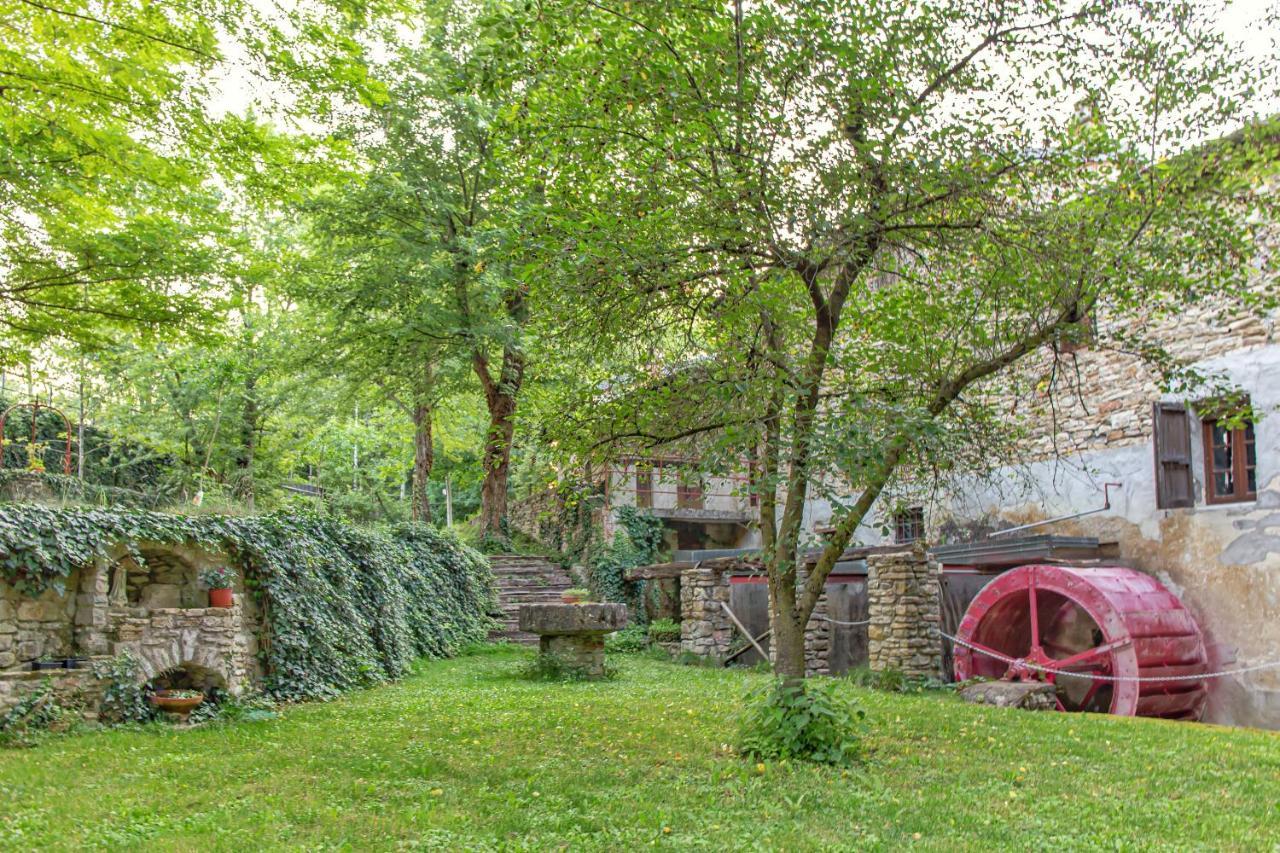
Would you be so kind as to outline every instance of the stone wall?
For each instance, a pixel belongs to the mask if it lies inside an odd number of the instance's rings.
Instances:
[[[1132,323],[1131,318],[1108,319],[1104,314],[1098,318],[1099,334],[1093,343],[1056,358],[1049,347],[1021,363],[1010,375],[997,380],[999,407],[1021,422],[1026,431],[1019,456],[1022,461],[1042,460],[1066,453],[1123,447],[1150,441],[1153,402],[1163,398],[1153,373],[1142,360],[1109,342],[1108,331]],[[1146,333],[1162,343],[1175,360],[1188,364],[1267,346],[1280,340],[1275,315],[1265,317],[1210,300],[1180,312],[1176,318],[1157,321]]]
[[[869,664],[872,671],[898,671],[910,678],[942,678],[942,641],[938,632],[941,626],[939,566],[929,561],[921,547],[894,552],[868,555]]]
[[[48,590],[35,598],[28,597],[7,584],[0,584],[0,671],[25,665],[45,657],[68,657],[76,653],[74,631],[75,595]],[[67,582],[68,589],[74,590],[79,582],[79,572]]]
[[[50,590],[33,599],[0,582],[0,714],[51,678],[58,692],[98,700],[102,691],[92,684],[91,663],[129,652],[140,661],[142,680],[181,677],[200,686],[217,686],[238,694],[262,676],[257,655],[261,619],[251,598],[237,578],[232,608],[207,608],[207,592],[199,587],[195,578],[203,566],[228,563],[227,556],[186,547],[142,543],[139,548],[144,560],[139,564],[121,547],[72,574],[63,593]],[[86,658],[83,669],[31,672],[31,663],[42,658]]]

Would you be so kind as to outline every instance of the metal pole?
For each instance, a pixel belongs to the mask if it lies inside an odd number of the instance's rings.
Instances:
[[[446,522],[447,528],[451,528],[453,524],[452,489],[451,488],[451,475],[446,474],[445,481]]]

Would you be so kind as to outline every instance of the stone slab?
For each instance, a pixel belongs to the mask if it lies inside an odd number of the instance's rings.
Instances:
[[[621,629],[627,625],[627,607],[621,604],[592,604],[542,604],[522,605],[519,610],[519,630],[546,636],[554,636],[610,633]]]

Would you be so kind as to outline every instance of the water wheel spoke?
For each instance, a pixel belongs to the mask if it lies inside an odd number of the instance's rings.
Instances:
[[[1130,639],[1126,638],[1109,642],[1061,659],[1055,659],[1052,663],[1052,667],[1060,669],[1091,661],[1109,654],[1113,651],[1129,643]]]
[[[1005,662],[1012,656],[1004,654],[971,639],[964,640],[970,651],[983,655],[996,662]]]
[[[1032,651],[1040,648],[1040,641],[1039,620],[1036,589],[1036,577],[1033,569],[1029,577],[1028,589],[1030,624],[1031,634],[1030,639]]]

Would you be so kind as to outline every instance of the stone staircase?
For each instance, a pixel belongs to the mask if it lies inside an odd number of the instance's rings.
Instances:
[[[500,628],[489,633],[490,639],[502,639],[525,644],[537,644],[537,635],[518,631],[518,608],[523,604],[560,603],[562,591],[574,586],[567,570],[545,558],[516,555],[494,555],[490,557],[499,606],[503,613]]]

